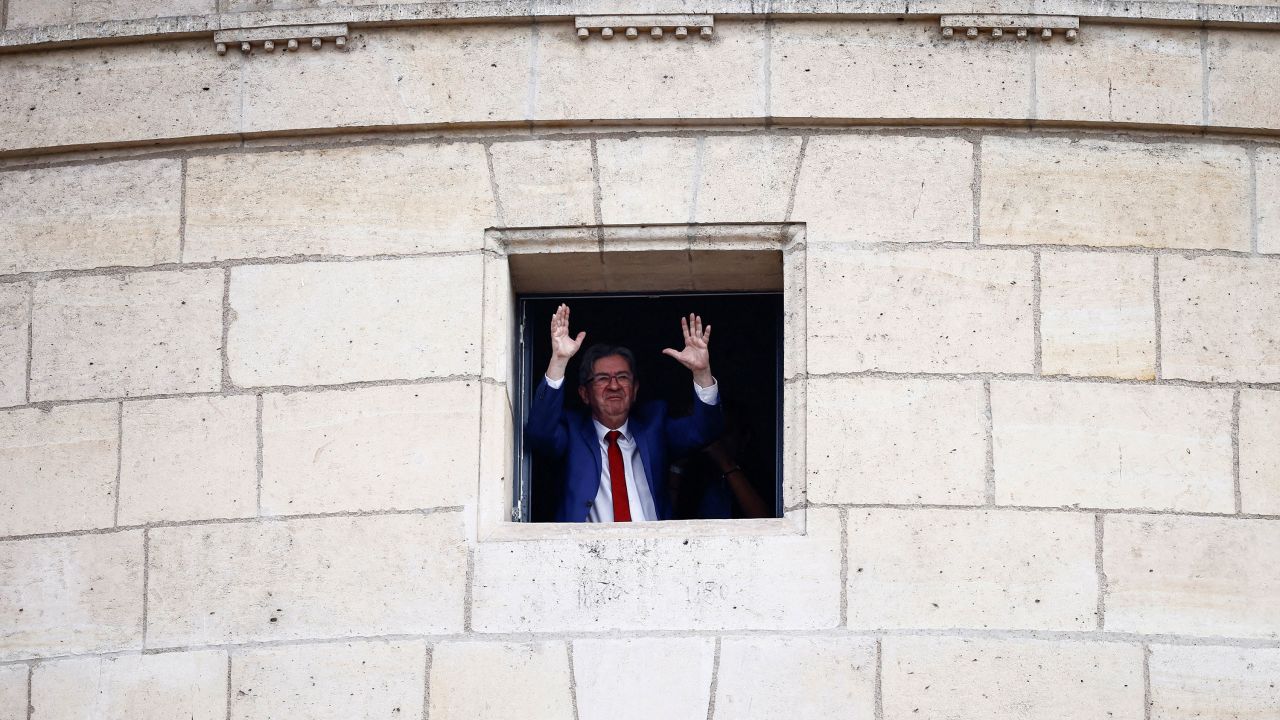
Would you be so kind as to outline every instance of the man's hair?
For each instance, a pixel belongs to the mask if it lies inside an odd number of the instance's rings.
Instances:
[[[627,363],[633,378],[633,383],[637,378],[636,365],[633,353],[626,347],[598,343],[589,347],[582,356],[578,376],[579,386],[587,387],[593,374],[594,363],[599,359],[615,355],[622,357]]]

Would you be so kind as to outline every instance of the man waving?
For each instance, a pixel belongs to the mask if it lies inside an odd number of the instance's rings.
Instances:
[[[667,461],[708,444],[721,434],[723,424],[717,385],[711,373],[708,348],[711,329],[696,314],[680,318],[685,345],[681,351],[667,348],[662,352],[691,370],[695,397],[692,414],[682,418],[669,418],[665,403],[655,402],[634,406],[639,385],[633,353],[625,347],[596,344],[585,350],[579,372],[579,395],[591,414],[564,408],[563,380],[568,363],[581,347],[587,333],[570,334],[568,306],[561,304],[551,318],[551,356],[545,376],[536,390],[524,435],[536,454],[562,462],[562,498],[554,519],[559,522],[615,522],[670,519],[671,505],[666,486]]]

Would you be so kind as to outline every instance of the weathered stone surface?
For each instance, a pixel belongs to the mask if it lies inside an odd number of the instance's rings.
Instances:
[[[997,504],[1044,506],[1081,506],[1091,508],[1130,508],[1231,513],[1234,507],[1231,413],[1231,391],[1167,386],[1011,381],[991,382]]]
[[[1240,455],[1240,483],[1243,513],[1280,515],[1280,447],[1275,440],[1280,437],[1280,392],[1258,391],[1243,388],[1240,399],[1239,451]]]
[[[118,406],[112,402],[55,407],[49,410],[22,409],[0,412],[0,535],[16,535],[109,527],[113,525],[118,444]]]
[[[263,469],[262,510],[264,514],[289,514],[406,509],[474,504],[476,492],[476,450],[479,432],[479,382],[458,382],[410,386],[377,387],[345,391],[265,395],[263,410]]]
[[[1280,106],[1280,87],[1266,79],[1275,77],[1280,49],[1280,38],[1273,32],[1264,30],[1209,29],[1207,45],[1208,125],[1214,126],[1280,129],[1280,118],[1274,110]]]
[[[466,567],[462,521],[457,512],[315,519],[157,528],[151,531],[148,601],[148,641],[154,647],[309,638],[457,632],[462,630]]]
[[[115,657],[87,657],[41,664],[35,667],[32,679],[32,704],[35,709],[33,716],[46,720],[79,720],[83,718],[127,718],[139,720],[166,720],[172,718],[199,720],[223,720],[226,716],[226,689],[227,657],[223,651],[196,651],[150,655],[132,654]]]
[[[1057,374],[1150,380],[1155,378],[1155,349],[1154,262],[1148,256],[1075,252],[1046,252],[1041,255],[1041,310],[1042,366],[1044,374]]]
[[[209,14],[217,11],[216,0],[9,0],[7,24],[9,28],[28,27],[55,24],[86,23],[113,20]]]
[[[144,272],[122,275],[55,278],[36,282],[34,295],[31,384],[31,401],[129,396],[210,391],[221,387],[221,354],[223,274],[222,270],[191,270],[167,272]]]
[[[545,26],[536,35],[537,70],[532,108],[534,118],[547,121],[578,119],[677,119],[755,117],[766,114],[764,72],[768,60],[765,28],[762,23],[719,21],[713,41],[681,42],[669,36],[657,42],[645,36],[633,42],[582,42],[571,32]]]
[[[513,632],[689,629],[708,630],[757,628],[788,629],[835,627],[839,620],[840,531],[836,510],[810,509],[805,535],[682,538],[620,538],[569,534],[567,538],[532,542],[490,542],[477,545],[473,599],[473,627],[480,632]]]
[[[597,150],[599,162],[601,194],[601,215],[605,224],[679,223],[692,221],[696,179],[692,171],[697,161],[699,140],[685,137],[638,137],[623,139],[606,139],[598,141]]]
[[[0,600],[0,625],[6,628],[0,647],[0,661],[49,656],[140,649],[142,641],[143,531],[128,531],[115,533],[16,540],[0,543],[0,586],[6,589]]]
[[[1190,720],[1196,718],[1264,718],[1274,716],[1280,705],[1280,649],[1194,646],[1152,645],[1150,661],[1152,720]]]
[[[575,717],[570,688],[570,673],[567,649],[563,642],[523,643],[489,642],[442,642],[433,647],[431,664],[429,717],[439,720],[470,720],[474,718],[526,718],[530,720],[570,720]]]
[[[744,137],[730,136],[710,136],[705,138],[698,166],[698,184],[692,217],[695,222],[779,222],[784,221],[802,139],[795,136],[753,135]]]
[[[987,38],[969,44],[940,37],[937,22],[871,21],[867,22],[815,21],[779,22],[773,28],[771,43],[771,115],[783,118],[834,117],[865,118],[1024,118],[1029,116],[1031,66],[1024,47],[1011,42],[989,42]]]
[[[901,137],[857,134],[837,136],[816,136],[810,139],[797,184],[792,220],[807,223],[806,240],[810,242],[867,243],[876,242],[972,242],[973,217],[973,143],[960,138]]]
[[[0,407],[20,405],[26,402],[26,389],[30,304],[30,285],[14,283],[0,285]]]
[[[1033,274],[1031,253],[996,250],[937,250],[878,252],[845,248],[811,247],[808,252],[808,371],[818,373],[874,370],[916,372],[1030,372],[1034,364],[1034,337],[1032,325]]]
[[[61,269],[74,269],[110,266],[144,266],[178,261],[181,182],[180,161],[159,159],[29,170],[17,170],[0,173],[0,207],[5,207],[5,222],[0,225],[0,274]]]
[[[0,150],[8,150],[227,135],[239,130],[241,60],[234,56],[220,57],[211,51],[208,39],[55,50],[8,55],[0,67],[0,86],[8,89],[0,98]]]
[[[479,369],[481,255],[474,255],[340,263],[312,263],[233,268],[231,276],[230,300],[233,320],[227,342],[231,381],[243,386],[332,384],[385,379],[407,379],[477,373]]]
[[[1249,250],[1251,232],[1248,159],[1242,147],[1176,143],[1152,144],[1091,139],[1027,138],[987,136],[982,145],[981,242],[991,244],[1034,244],[1226,249]]]
[[[1201,125],[1203,92],[1199,29],[1124,25],[1105,25],[1090,23],[1085,43],[1047,43],[1037,46],[1035,53],[1036,105],[1034,118],[1042,119],[1124,123]]]
[[[468,24],[402,28],[382,28],[369,32],[353,31],[347,52],[312,52],[257,54],[244,63],[243,128],[247,132],[313,128],[350,128],[443,123],[511,121],[527,120],[531,25]]]
[[[816,379],[811,380],[808,392],[807,444],[808,499],[815,503],[982,504],[985,496],[986,430],[983,387],[980,381],[856,379]]]
[[[1262,253],[1280,253],[1280,150],[1259,148],[1256,155],[1257,250]]]
[[[232,656],[230,720],[269,720],[273,718],[304,717],[313,720],[345,720],[349,718],[420,718],[422,714],[426,646],[422,640],[394,642],[357,642],[257,648],[239,652]]]
[[[993,510],[878,510],[850,511],[848,543],[848,626],[856,628],[994,628],[1060,630],[1084,630],[1095,628],[1097,583],[1094,560],[1094,523],[1092,515]]]
[[[1273,560],[1280,555],[1280,525],[1268,520],[1229,518],[1113,515],[1106,518],[1104,533],[1104,568],[1108,582],[1104,628],[1111,631],[1210,636],[1280,638],[1280,606],[1274,601],[1280,590],[1280,567]]]
[[[1104,717],[1142,718],[1143,712],[1142,648],[1135,645],[1063,641],[962,639],[942,637],[886,637],[883,642],[883,717],[887,720],[907,720],[917,718],[962,718],[974,720],[1020,718],[1063,720]]]
[[[1274,321],[1280,314],[1280,264],[1264,260],[1243,258],[1162,256],[1159,260],[1162,340],[1161,342],[1163,377],[1215,382],[1239,381],[1280,382],[1280,325]]]
[[[510,227],[535,227],[589,225],[595,224],[594,197],[595,185],[589,141],[526,140],[528,141],[495,143],[490,149],[496,185],[503,213],[503,225]]]
[[[714,641],[710,638],[636,638],[620,640],[573,640],[575,677],[579,717],[583,720],[644,720],[650,718],[701,718],[707,716],[714,652]]]
[[[319,254],[352,256],[462,250],[482,247],[484,228],[495,223],[496,215],[483,150],[479,144],[459,143],[383,147],[378,146],[213,156],[188,161],[187,220],[184,259],[190,261]]]
[[[257,451],[256,400],[250,396],[200,397],[130,402],[123,403],[119,519],[121,525],[214,518],[250,517],[256,514],[257,478],[256,461]]]
[[[23,665],[0,666],[0,720],[28,720],[27,710],[28,700],[27,693],[28,667]]]
[[[758,637],[727,637],[722,642],[717,688],[715,717],[721,720],[767,720],[783,717],[799,720],[825,720],[831,718],[870,718],[874,716],[874,691],[876,671],[875,641],[870,638],[779,637],[762,636]]]

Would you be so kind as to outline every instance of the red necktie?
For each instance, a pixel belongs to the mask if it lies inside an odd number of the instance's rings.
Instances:
[[[606,433],[606,439],[608,443],[607,453],[608,455],[614,518],[616,522],[631,522],[623,458],[617,440],[621,434],[617,429]]]

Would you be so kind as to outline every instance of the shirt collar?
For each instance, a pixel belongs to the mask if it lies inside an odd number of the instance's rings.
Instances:
[[[592,421],[599,443],[605,444],[605,435],[611,430],[592,417]],[[629,432],[629,420],[621,425],[618,430],[621,434],[620,440],[630,441],[632,438]]]

